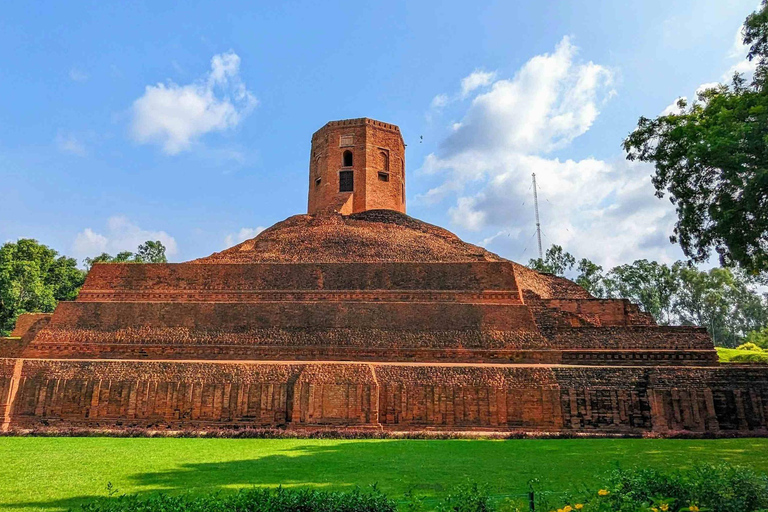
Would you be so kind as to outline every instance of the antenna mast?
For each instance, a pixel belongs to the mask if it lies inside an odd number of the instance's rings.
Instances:
[[[541,239],[541,232],[539,212],[536,179],[535,173],[532,173],[533,188],[534,198],[535,214],[537,237],[538,245],[539,259],[543,260],[543,255]]]

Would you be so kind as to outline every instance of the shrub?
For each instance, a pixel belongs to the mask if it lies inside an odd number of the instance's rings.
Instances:
[[[242,490],[231,494],[216,493],[207,495],[176,495],[156,494],[144,497],[136,495],[124,495],[102,499],[81,506],[82,512],[264,512],[396,512],[395,502],[389,499],[374,486],[367,492],[363,492],[358,489],[348,492],[332,492],[313,490],[291,490],[280,488],[275,490],[259,489]]]
[[[700,465],[688,470],[666,471],[654,469],[615,469],[606,475],[599,489],[574,494],[541,492],[536,494],[537,510],[567,512],[752,512],[768,510],[768,476],[746,468],[722,463]],[[217,493],[206,495],[180,495],[120,496],[108,486],[110,496],[82,505],[81,512],[397,512],[396,504],[374,486],[366,492],[356,489],[349,492],[333,492],[313,490],[251,489],[229,494]],[[441,512],[528,512],[526,495],[491,496],[485,486],[472,483],[457,487],[442,497],[416,497],[412,491],[407,492],[399,510],[403,512],[424,512],[434,510]]]
[[[480,486],[476,483],[472,483],[466,485],[460,486],[452,491],[439,503],[437,508],[438,512],[489,512],[497,509],[491,504],[491,499],[486,486]]]
[[[756,344],[751,342],[747,342],[742,344],[735,348],[738,350],[740,350],[762,352],[762,348],[757,345]]]
[[[654,469],[617,469],[608,474],[604,487],[559,510],[591,512],[632,512],[641,511],[654,512],[681,511],[734,512],[752,512],[768,509],[768,477],[746,468],[724,464],[707,464],[683,471],[666,472]]]

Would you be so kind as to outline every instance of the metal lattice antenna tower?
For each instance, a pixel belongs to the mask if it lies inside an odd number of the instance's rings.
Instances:
[[[541,232],[539,212],[536,179],[535,173],[532,173],[534,199],[535,215],[537,236],[539,259],[543,260],[543,255],[541,237]]]

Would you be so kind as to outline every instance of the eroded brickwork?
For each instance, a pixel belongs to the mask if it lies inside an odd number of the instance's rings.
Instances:
[[[637,433],[647,431],[737,432],[752,435],[766,435],[768,411],[768,373],[762,369],[745,367],[675,369],[653,367],[639,368],[574,367],[400,365],[396,364],[148,362],[24,360],[13,404],[13,426],[22,427],[49,425],[177,428],[196,426],[356,426],[402,430],[426,428],[454,430],[523,430]],[[7,373],[16,367],[16,360],[1,360],[0,369],[1,413],[5,411],[9,389]]]
[[[453,233],[404,215],[404,146],[397,126],[366,119],[331,122],[313,136],[308,215],[295,216],[277,224],[252,239],[205,258],[182,264],[95,264],[76,302],[61,302],[52,315],[22,315],[12,338],[0,339],[0,414],[3,429],[44,425],[177,428],[199,426],[341,427],[346,426],[392,429],[522,430],[637,433],[681,431],[765,435],[768,412],[768,367],[720,366],[712,342],[703,328],[660,326],[628,300],[598,300],[570,280],[531,270],[459,239]],[[352,172],[351,191],[340,191],[342,172]]]

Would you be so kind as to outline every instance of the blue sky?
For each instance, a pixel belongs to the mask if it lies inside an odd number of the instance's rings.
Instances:
[[[744,70],[743,51],[736,43],[737,30],[757,1],[541,1],[491,2],[120,2],[13,2],[3,7],[0,24],[0,242],[30,236],[78,259],[104,251],[132,250],[147,237],[163,239],[174,262],[205,256],[305,209],[310,134],[329,120],[366,116],[400,125],[406,142],[408,214],[449,228],[464,238],[519,262],[534,257],[530,173],[539,177],[544,244],[557,243],[608,266],[644,257],[668,261],[681,255],[667,240],[675,217],[666,200],[655,199],[648,181],[651,168],[626,163],[619,145],[640,115],[655,116],[681,96],[691,97],[700,85],[720,81],[736,66]]]

